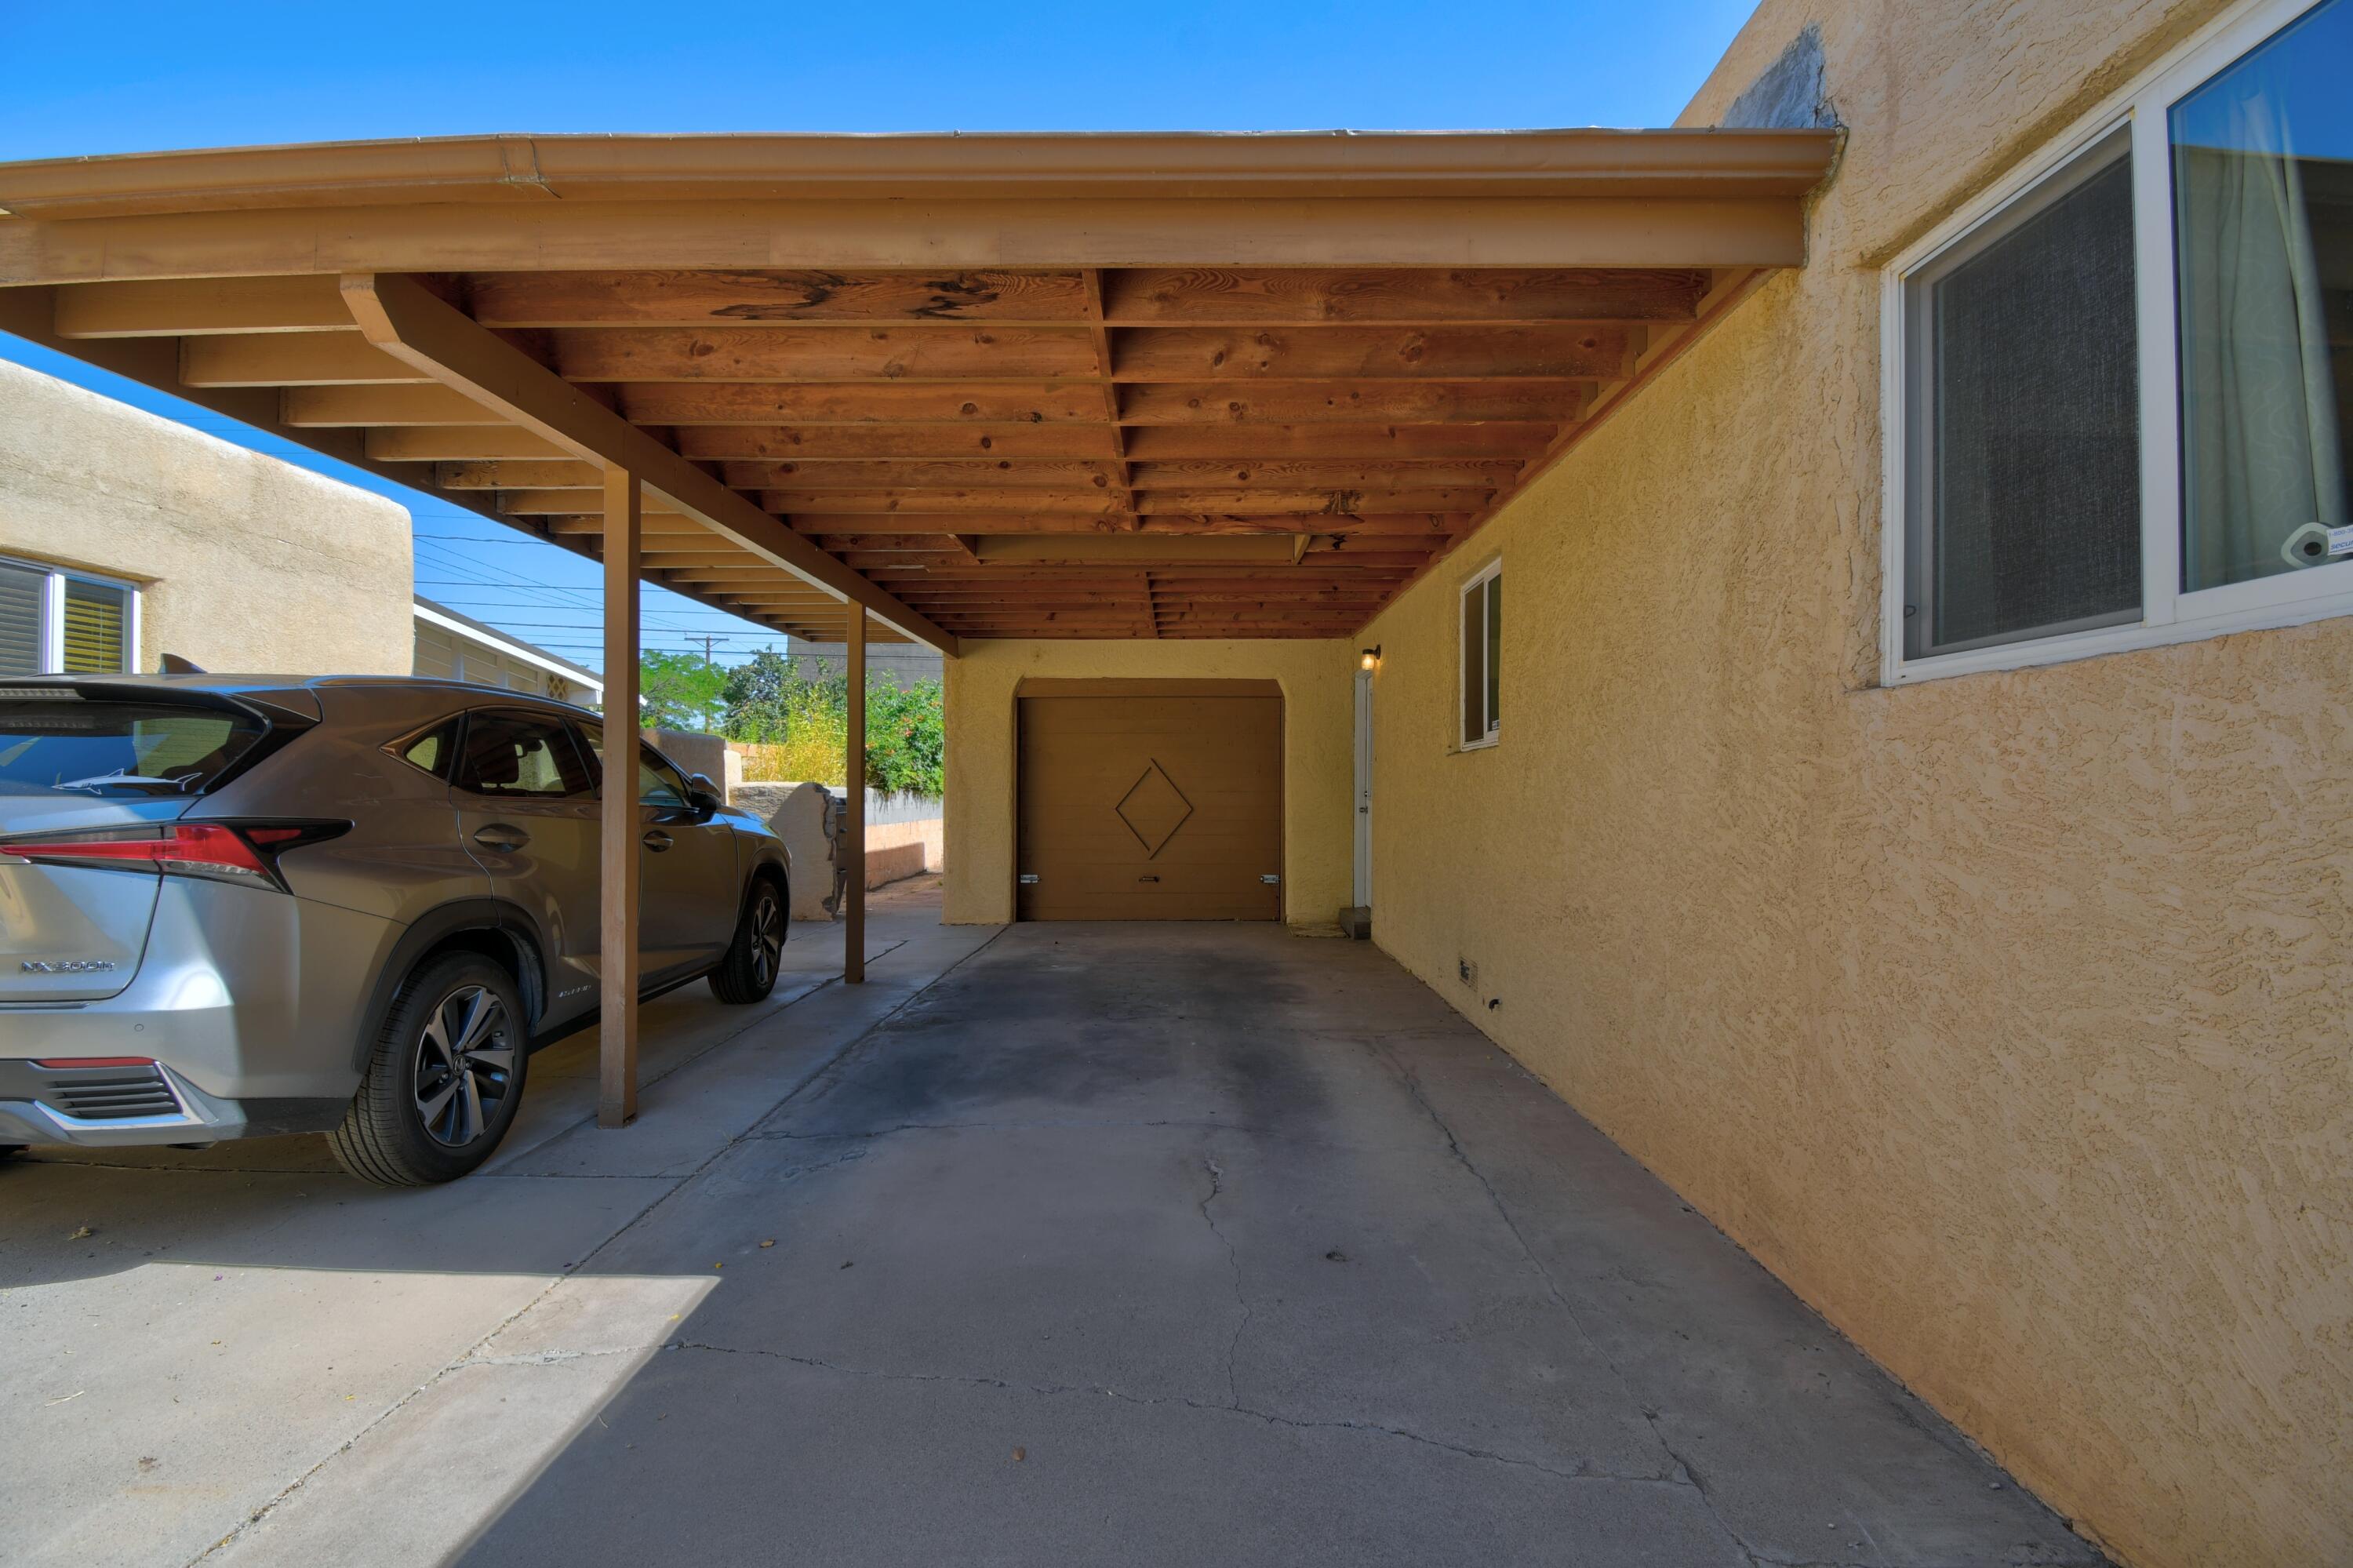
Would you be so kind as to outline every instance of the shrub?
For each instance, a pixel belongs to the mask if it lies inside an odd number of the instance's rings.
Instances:
[[[723,695],[723,731],[729,738],[747,744],[746,781],[806,780],[841,788],[846,776],[848,684],[846,675],[819,667],[814,675],[801,675],[773,652],[764,652],[731,673]],[[867,694],[867,785],[878,790],[937,797],[944,789],[944,720],[942,683],[926,680],[904,688],[871,678]]]

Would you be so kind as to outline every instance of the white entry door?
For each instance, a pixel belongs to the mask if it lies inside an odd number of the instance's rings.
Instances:
[[[1355,705],[1355,791],[1353,902],[1356,907],[1371,907],[1371,831],[1373,761],[1373,727],[1372,672],[1359,670],[1356,677]]]

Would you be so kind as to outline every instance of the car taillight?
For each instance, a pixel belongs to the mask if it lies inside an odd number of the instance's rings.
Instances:
[[[0,839],[0,854],[43,863],[159,872],[285,890],[277,858],[288,849],[333,837],[349,830],[349,822],[237,823],[181,821],[156,828],[93,830]]]

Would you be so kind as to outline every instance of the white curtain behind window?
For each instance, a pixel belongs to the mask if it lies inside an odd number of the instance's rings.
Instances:
[[[2186,588],[2208,588],[2293,569],[2282,550],[2299,528],[2346,524],[2344,480],[2319,265],[2280,62],[2267,49],[2211,83],[2182,106],[2195,117],[2196,144],[2181,144],[2182,111],[2176,114],[2176,168],[2182,344]]]

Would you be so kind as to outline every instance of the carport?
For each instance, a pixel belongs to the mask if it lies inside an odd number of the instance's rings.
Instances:
[[[1706,130],[1450,134],[509,137],[235,150],[21,164],[0,170],[0,326],[602,560],[608,705],[635,706],[640,579],[850,652],[850,777],[862,777],[864,654],[869,639],[920,641],[955,660],[967,640],[1335,639],[1353,633],[1772,274],[1806,260],[1802,203],[1833,156],[1831,132]],[[628,958],[603,967],[600,1122],[622,1127],[636,1114],[637,975]],[[638,876],[631,804],[615,790],[604,811],[603,951],[634,956]],[[1199,803],[1151,768],[1100,782],[1127,831],[1152,845]],[[849,878],[842,978],[861,980],[866,949],[862,879]],[[862,859],[861,792],[852,789],[851,863]],[[1198,909],[1229,914],[1246,905],[1205,894]],[[1079,901],[1030,913],[1120,913]],[[1247,848],[1218,874],[1253,875]]]

